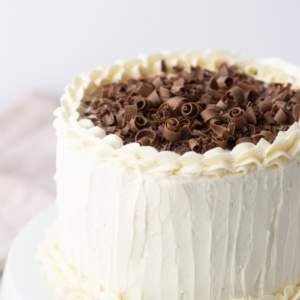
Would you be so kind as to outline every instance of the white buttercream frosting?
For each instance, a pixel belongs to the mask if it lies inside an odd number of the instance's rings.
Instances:
[[[231,151],[216,148],[208,151],[203,155],[189,152],[181,156],[171,152],[159,152],[151,146],[143,147],[136,143],[124,145],[122,140],[115,134],[106,135],[104,130],[95,126],[89,119],[80,119],[81,108],[81,102],[84,96],[91,95],[104,83],[116,81],[146,75],[160,74],[161,59],[165,59],[168,66],[181,65],[188,69],[191,65],[198,65],[215,71],[221,62],[225,61],[239,66],[240,70],[267,82],[291,82],[295,87],[300,86],[300,68],[296,67],[278,59],[265,59],[249,60],[241,57],[236,54],[230,54],[226,52],[209,50],[205,52],[192,52],[184,54],[169,52],[156,55],[141,55],[139,59],[127,60],[120,60],[110,67],[99,67],[90,72],[84,73],[74,78],[72,82],[66,89],[61,101],[62,106],[55,113],[57,117],[55,124],[58,134],[64,137],[71,144],[78,149],[86,150],[103,160],[122,168],[126,167],[132,170],[138,170],[144,173],[159,176],[177,175],[182,176],[222,176],[228,173],[245,173],[254,168],[268,168],[272,166],[281,166],[290,159],[298,155],[300,150],[300,127],[298,123],[294,124],[287,132],[280,132],[272,145],[263,139],[256,145],[249,143],[245,143],[238,145]]]
[[[63,253],[60,251],[57,240],[57,227],[53,226],[49,231],[44,242],[40,245],[37,258],[40,263],[40,267],[42,272],[47,278],[50,284],[55,288],[60,300],[121,300],[118,295],[110,291],[105,291],[98,282],[94,282],[86,278],[71,266],[67,264],[67,260]],[[300,285],[291,285],[286,287],[280,292],[274,295],[267,295],[257,298],[252,297],[232,298],[227,300],[300,300]]]
[[[75,78],[62,98],[62,106],[56,112],[57,117],[55,123],[58,137],[57,156],[57,203],[58,209],[57,230],[50,234],[39,255],[42,267],[62,299],[75,300],[238,300],[299,300],[300,268],[300,126],[298,121],[285,132],[280,132],[272,144],[263,139],[256,145],[249,143],[240,144],[230,151],[217,148],[207,151],[204,155],[189,152],[181,156],[169,151],[158,152],[155,148],[142,146],[136,143],[124,145],[122,140],[114,134],[108,135],[89,120],[80,118],[82,111],[81,102],[84,97],[95,93],[102,83],[160,73],[160,62],[163,58],[169,66],[180,65],[188,67],[192,64],[215,70],[222,60],[237,65],[244,71],[267,81],[291,82],[296,86],[300,86],[300,69],[279,60],[247,60],[236,55],[218,51],[207,51],[184,54],[170,53],[140,57],[136,60],[123,60],[110,67],[101,67]]]
[[[58,216],[57,222],[58,230],[57,244],[69,265],[76,270],[76,274],[100,285],[102,290],[112,292],[124,300],[226,300],[234,298],[257,298],[282,292],[286,286],[300,284],[300,183],[300,159],[294,159],[281,167],[256,169],[246,174],[231,174],[217,178],[202,176],[187,178],[173,176],[163,177],[148,175],[125,168],[118,168],[112,164],[99,160],[97,155],[92,155],[87,151],[79,150],[59,136],[57,152],[57,194]]]

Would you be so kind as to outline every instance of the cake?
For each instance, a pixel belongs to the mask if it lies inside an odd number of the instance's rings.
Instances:
[[[209,50],[184,54],[169,52],[156,55],[141,55],[138,59],[120,60],[110,67],[98,67],[73,79],[61,99],[61,106],[56,111],[55,129],[58,137],[57,152],[57,219],[39,250],[38,257],[42,271],[56,290],[60,299],[131,300],[223,300],[236,299],[285,300],[300,299],[300,126],[298,122],[300,114],[300,69],[279,59],[248,59],[226,52]]]

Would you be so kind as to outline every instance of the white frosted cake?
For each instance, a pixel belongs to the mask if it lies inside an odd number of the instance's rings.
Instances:
[[[100,67],[76,77],[66,89],[56,113],[55,126],[58,138],[56,175],[58,218],[41,247],[38,255],[42,270],[56,290],[60,299],[110,300],[223,300],[236,299],[285,300],[300,299],[300,126],[298,122],[300,107],[300,69],[278,59],[250,60],[220,51],[182,53],[171,53],[143,56],[134,60],[122,60],[109,67]]]

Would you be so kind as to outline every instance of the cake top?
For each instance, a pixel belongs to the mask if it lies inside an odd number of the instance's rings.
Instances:
[[[134,79],[130,78],[125,82],[105,83],[93,97],[85,97],[83,102],[86,109],[83,117],[91,120],[95,126],[103,128],[107,134],[117,134],[125,144],[137,142],[144,146],[153,146],[159,151],[173,151],[181,155],[189,151],[193,151],[202,154],[211,149],[218,147],[231,150],[238,144],[247,142],[257,144],[262,137],[272,144],[279,131],[286,131],[300,116],[300,90],[291,90],[291,84],[269,83],[259,80],[243,72],[239,72],[237,66],[228,66],[226,62],[220,64],[218,70],[214,71],[191,66],[189,71],[177,66],[168,69],[163,59],[161,65],[162,74],[154,76],[144,76]]]
[[[300,87],[300,68],[277,58],[263,59],[249,59],[223,51],[215,50],[208,50],[203,52],[176,53],[172,52],[150,55],[142,55],[138,59],[120,60],[110,66],[101,66],[75,77],[66,88],[61,100],[61,105],[55,112],[56,118],[54,124],[60,143],[65,143],[74,150],[88,156],[93,160],[100,160],[124,169],[135,170],[151,176],[194,177],[202,176],[219,177],[235,173],[245,173],[258,168],[284,167],[286,163],[300,155],[300,124],[294,120],[298,118],[298,102],[299,92],[294,90]],[[184,94],[188,88],[195,91],[190,85],[199,83],[188,82],[188,76],[200,76],[203,82],[200,91],[202,104],[190,95]],[[126,103],[129,97],[125,95],[124,100],[110,99],[111,93],[121,88],[118,92],[127,93],[131,87],[135,91],[138,101],[128,104],[126,112],[122,102]],[[145,120],[150,123],[157,120],[152,115],[160,117],[160,124],[154,128],[143,128]],[[120,106],[114,111],[107,106],[119,102]],[[249,89],[235,81],[234,76],[243,80],[237,80],[245,83]],[[223,89],[226,94],[219,98],[214,97]],[[151,107],[156,100],[161,101],[158,107]],[[163,98],[164,91],[174,97]],[[101,99],[105,99],[106,107],[98,108],[102,106]],[[160,79],[165,84],[160,90]],[[220,145],[208,150],[214,143]],[[158,85],[159,89],[153,88],[152,83]],[[188,137],[191,132],[198,135]],[[230,75],[223,75],[224,69]],[[147,108],[144,116],[143,105]],[[175,151],[176,142],[180,144]],[[179,130],[181,137],[177,140]],[[161,135],[161,141],[157,138]]]

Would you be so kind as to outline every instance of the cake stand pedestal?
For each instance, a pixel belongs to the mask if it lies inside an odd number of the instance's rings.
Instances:
[[[50,228],[53,223],[57,213],[55,203],[39,214],[29,222],[19,234],[15,240],[10,250],[4,271],[2,285],[1,300],[57,300],[58,298],[55,294],[54,290],[49,286],[45,278],[40,274],[38,264],[35,259],[39,243],[45,238],[46,231]]]

